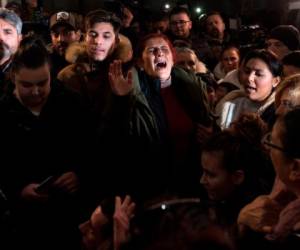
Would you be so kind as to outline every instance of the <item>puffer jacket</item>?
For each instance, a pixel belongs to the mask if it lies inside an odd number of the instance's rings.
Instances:
[[[91,109],[101,113],[105,107],[111,92],[108,82],[108,71],[110,63],[114,60],[118,59],[125,63],[131,59],[132,53],[132,49],[130,41],[124,36],[120,34],[119,36],[120,40],[112,55],[102,62],[94,62],[88,57],[85,43],[75,43],[70,45],[66,52],[66,58],[71,64],[59,72],[57,78],[70,88],[81,94],[81,95],[85,100],[87,104]]]

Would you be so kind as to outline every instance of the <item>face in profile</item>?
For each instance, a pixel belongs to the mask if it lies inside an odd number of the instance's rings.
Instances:
[[[274,76],[264,61],[258,58],[253,58],[248,61],[244,63],[243,72],[242,83],[245,89],[246,95],[247,93],[248,98],[254,101],[259,102],[266,100],[272,92],[275,87],[279,84],[280,78]]]
[[[155,38],[151,38],[146,41],[144,50],[143,51],[141,61],[141,65],[149,76],[159,79],[163,81],[168,79],[171,74],[171,70],[174,64],[172,52],[170,48],[168,43],[162,38],[159,37]]]
[[[40,111],[45,104],[50,93],[51,88],[50,85],[50,67],[48,63],[45,64],[36,69],[31,69],[24,67],[18,70],[14,75],[15,92],[14,93],[17,99],[26,107],[32,111]]]
[[[214,151],[210,152],[204,151],[203,150],[201,158],[201,164],[203,168],[203,173],[201,177],[200,182],[206,190],[209,198],[212,200],[220,201],[225,200],[233,193],[237,186],[236,184],[237,182],[235,175],[228,172],[223,166],[223,152],[219,151]]]
[[[90,58],[91,58],[95,61],[101,61],[105,60],[108,56],[112,54],[115,48],[117,39],[114,29],[111,23],[106,23],[102,22],[100,23],[95,23],[92,27],[87,30],[86,39],[87,48],[87,52]]]

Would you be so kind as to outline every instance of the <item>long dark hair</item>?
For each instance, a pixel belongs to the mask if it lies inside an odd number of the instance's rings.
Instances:
[[[243,59],[243,65],[247,65],[245,64],[250,60],[254,58],[257,58],[265,62],[268,68],[274,77],[281,76],[282,74],[283,68],[281,63],[277,58],[274,53],[271,52],[265,49],[255,49],[257,50],[252,50],[246,54],[244,58]]]

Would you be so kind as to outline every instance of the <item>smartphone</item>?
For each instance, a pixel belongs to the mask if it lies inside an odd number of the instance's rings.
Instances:
[[[48,192],[54,182],[57,178],[56,176],[50,176],[48,177],[39,184],[35,190],[38,193],[43,193]]]

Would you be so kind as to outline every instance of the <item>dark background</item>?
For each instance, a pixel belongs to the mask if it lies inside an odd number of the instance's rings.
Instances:
[[[226,18],[239,18],[242,25],[259,24],[269,28],[273,27],[279,24],[292,24],[300,28],[300,0],[119,0],[122,2],[128,2],[136,7],[138,13],[143,17],[145,8],[148,12],[163,10],[166,3],[170,4],[171,8],[178,4],[184,4],[188,6],[194,18],[198,18],[199,15],[194,12],[195,7],[202,7],[202,14],[214,10],[220,11],[224,16]],[[101,7],[103,4],[104,0],[43,0],[39,0],[50,13],[62,10],[73,11],[84,14],[91,10]],[[291,10],[290,8],[293,3],[298,4],[298,9]],[[19,2],[22,0],[14,0]],[[106,1],[114,1],[112,0],[105,0]]]

